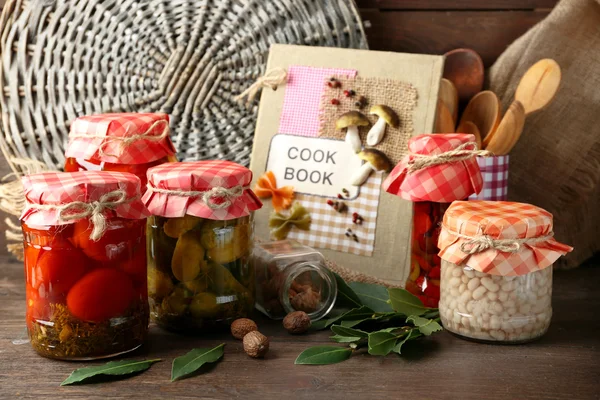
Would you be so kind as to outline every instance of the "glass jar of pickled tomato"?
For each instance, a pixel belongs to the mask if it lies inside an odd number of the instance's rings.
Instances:
[[[92,359],[110,357],[134,350],[142,344],[147,334],[149,316],[146,277],[146,246],[145,231],[147,212],[140,199],[140,183],[138,178],[128,173],[98,171],[69,173],[47,172],[23,177],[26,205],[21,218],[23,234],[26,283],[26,321],[32,347],[41,355],[59,359]]]
[[[152,215],[148,223],[148,283],[151,317],[155,322],[166,329],[183,332],[198,333],[225,328],[235,319],[246,316],[253,310],[255,301],[255,271],[250,259],[253,243],[253,212],[261,207],[262,203],[249,188],[252,177],[251,171],[243,166],[227,161],[200,161],[167,164],[151,168],[148,172],[148,189],[142,199]]]
[[[561,256],[571,251],[571,247],[554,241],[552,214],[540,208],[527,204],[508,202],[482,201],[456,201],[449,207],[444,217],[440,240],[442,264],[441,273],[441,296],[439,304],[441,321],[446,329],[462,337],[486,342],[523,343],[541,337],[548,329],[552,314],[551,302],[552,290],[552,264]]]
[[[439,249],[437,245],[442,218],[447,207],[451,201],[465,199],[481,190],[483,183],[476,156],[488,154],[477,150],[475,136],[468,134],[422,134],[409,139],[409,153],[393,170],[384,183],[384,190],[413,202],[413,219],[411,241],[411,264],[405,286],[407,290],[419,297],[427,307],[437,307],[440,297],[441,260],[438,255]]]
[[[164,163],[176,161],[175,155],[176,151],[170,138],[169,119],[167,114],[161,113],[113,113],[86,116],[78,118],[72,123],[66,153],[65,172],[86,171],[109,171],[128,172],[136,175],[140,180],[143,193],[147,183],[147,170],[151,167]]]

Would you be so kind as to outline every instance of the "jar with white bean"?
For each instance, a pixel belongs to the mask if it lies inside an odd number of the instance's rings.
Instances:
[[[553,238],[553,215],[538,207],[524,203],[484,201],[459,201],[451,204],[444,215],[439,241],[441,262],[440,295],[439,308],[442,323],[447,330],[463,337],[482,341],[506,343],[523,343],[539,338],[549,329],[552,313],[551,301],[552,291],[552,265],[560,257],[572,251],[572,247],[558,242]]]
[[[497,341],[519,343],[533,340],[543,335],[549,327],[552,313],[551,303],[552,285],[552,267],[547,268],[519,276],[504,276],[487,274],[473,269],[465,265],[460,266],[442,259],[441,276],[441,295],[439,306],[442,323],[447,330],[464,337],[486,341]]]

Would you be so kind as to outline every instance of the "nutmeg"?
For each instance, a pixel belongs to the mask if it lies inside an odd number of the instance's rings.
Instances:
[[[250,319],[245,318],[235,319],[231,325],[231,332],[234,338],[241,340],[246,336],[249,332],[256,331],[258,328],[256,323]]]
[[[243,340],[243,344],[244,350],[250,357],[257,358],[261,358],[265,356],[269,349],[269,339],[258,331],[252,331],[244,336]]]
[[[290,299],[290,303],[293,308],[298,311],[310,312],[314,312],[318,308],[320,300],[320,293],[315,291],[309,286],[306,290],[297,294]]]
[[[298,334],[306,332],[311,326],[311,321],[309,316],[303,311],[296,311],[288,314],[283,320],[283,325],[286,330],[290,333],[294,334]]]

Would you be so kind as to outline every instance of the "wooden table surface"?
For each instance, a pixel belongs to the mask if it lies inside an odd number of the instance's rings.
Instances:
[[[147,346],[127,358],[162,358],[162,362],[153,365],[149,371],[128,379],[86,385],[59,387],[60,383],[75,369],[93,363],[56,361],[39,357],[28,344],[14,344],[15,339],[25,338],[24,309],[24,280],[22,265],[5,257],[0,257],[0,387],[0,399],[27,398],[121,398],[171,398],[316,399],[444,398],[477,399],[579,399],[600,398],[600,319],[596,316],[600,306],[600,259],[576,270],[555,272],[554,319],[549,331],[540,341],[520,346],[487,345],[465,341],[444,332],[416,343],[401,357],[394,354],[383,358],[359,354],[340,364],[324,366],[308,366],[294,365],[295,357],[308,346],[328,344],[329,331],[292,337],[277,323],[258,318],[260,330],[271,338],[271,349],[266,360],[255,360],[246,356],[239,341],[232,340],[228,334],[206,337],[186,337],[167,333],[152,325]],[[224,359],[204,374],[173,383],[169,381],[172,359],[196,347],[211,347],[226,342]]]

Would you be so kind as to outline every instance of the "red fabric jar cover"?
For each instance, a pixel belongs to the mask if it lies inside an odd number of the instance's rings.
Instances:
[[[251,212],[261,208],[263,204],[249,187],[252,180],[252,172],[247,168],[229,161],[197,161],[162,164],[148,169],[148,185],[147,190],[142,199],[152,215],[174,218],[189,215],[215,220],[228,220],[248,216]]]
[[[78,118],[72,123],[66,153],[66,157],[78,158],[92,161],[122,164],[142,164],[152,162],[175,154],[175,149],[170,137],[169,118],[167,114],[161,113],[114,113],[85,116]]]
[[[476,141],[474,136],[469,134],[423,134],[411,138],[408,145],[410,153],[395,167],[383,183],[383,188],[389,193],[394,194],[411,201],[428,201],[444,203],[465,199],[470,195],[481,191],[483,183],[479,167],[476,158]],[[412,164],[419,160],[419,155],[432,156],[439,155],[454,150],[463,153],[468,158],[455,161],[450,160],[442,164],[425,167],[421,169],[410,171]]]
[[[27,224],[44,226],[61,225],[74,223],[80,219],[89,218],[96,229],[92,234],[101,237],[103,230],[101,225],[98,221],[115,216],[130,219],[141,219],[146,218],[150,215],[140,198],[140,179],[133,174],[118,172],[91,171],[69,173],[59,172],[46,172],[29,175],[22,178],[25,194],[26,204],[20,219]]]
[[[477,271],[494,275],[509,276],[522,275],[546,268],[551,265],[561,256],[573,250],[570,246],[560,243],[553,238],[553,216],[545,210],[529,204],[499,201],[454,201],[445,213],[438,245],[441,250],[439,254],[442,259],[458,265],[466,264]]]

